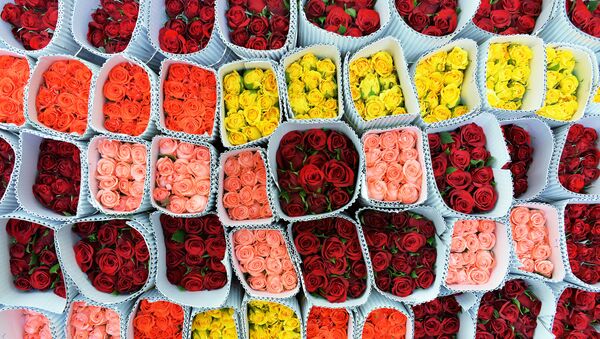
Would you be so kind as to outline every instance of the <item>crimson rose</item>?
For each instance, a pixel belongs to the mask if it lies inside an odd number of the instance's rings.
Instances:
[[[92,20],[88,24],[88,28],[87,39],[91,45],[106,53],[115,53],[122,52],[127,46],[131,38],[137,22],[139,11],[139,0],[125,0],[121,2],[109,0],[102,0],[99,7],[91,14]]]
[[[277,0],[266,1],[262,0],[250,0],[246,1],[232,0],[228,0],[229,6],[225,13],[225,17],[229,31],[229,36],[233,44],[243,47],[256,50],[274,50],[282,48],[285,44],[289,28],[290,12],[289,2]]]
[[[600,244],[600,204],[568,204],[565,209],[564,220],[568,256],[572,273],[584,282],[590,284],[595,284],[600,282],[600,261],[597,254],[597,249]]]
[[[416,31],[426,35],[435,36],[442,36],[450,34],[456,30],[458,21],[458,14],[460,10],[458,7],[458,2],[454,0],[447,0],[443,1],[437,0],[395,0],[395,6],[398,13],[409,26]]]
[[[158,39],[160,48],[166,52],[177,54],[185,54],[197,52],[205,48],[211,38],[215,19],[215,0],[165,0],[165,12],[169,18],[160,30]]]
[[[600,149],[597,145],[597,134],[595,129],[586,127],[580,124],[576,124],[570,127],[564,147],[561,156],[558,168],[558,173],[559,181],[563,187],[570,191],[577,193],[586,193],[588,188],[597,180],[600,175],[600,169],[598,169],[600,161]]]

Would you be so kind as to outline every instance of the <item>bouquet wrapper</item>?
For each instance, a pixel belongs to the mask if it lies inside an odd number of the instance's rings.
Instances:
[[[407,319],[406,322],[406,338],[412,338],[414,333],[414,315],[411,309],[405,306],[404,304],[395,302],[385,297],[378,292],[374,292],[370,295],[366,304],[359,307],[354,310],[354,313],[356,325],[356,331],[355,338],[361,338],[365,324],[370,313],[379,309],[390,309],[395,310],[405,315]]]
[[[374,32],[368,35],[359,37],[345,36],[330,32],[317,26],[308,20],[305,9],[308,0],[303,0],[299,2],[300,9],[298,9],[299,23],[299,44],[303,46],[321,43],[327,43],[334,41],[339,48],[342,54],[355,51],[361,47],[385,36],[392,24],[392,10],[396,10],[389,1],[385,0],[375,2],[373,9],[380,15],[380,28]]]
[[[272,224],[278,220],[273,207],[274,205],[274,200],[278,198],[275,194],[276,190],[272,178],[269,174],[269,165],[267,161],[266,153],[262,147],[246,147],[220,153],[218,168],[223,169],[224,165],[228,158],[239,154],[246,151],[258,152],[264,163],[266,171],[266,185],[267,195],[272,212],[272,216],[267,218],[240,220],[235,220],[230,218],[228,212],[223,203],[223,197],[225,193],[224,184],[225,174],[223,170],[218,171],[217,199],[216,210],[220,220],[227,227],[238,227],[267,226]],[[217,173],[216,168],[215,171],[210,173]]]
[[[464,115],[439,122],[431,123],[427,123],[420,117],[415,123],[423,128],[429,128],[445,126],[462,120],[467,119],[479,114],[479,110],[482,104],[482,97],[483,93],[480,93],[477,83],[478,47],[475,41],[468,39],[458,39],[446,44],[442,47],[428,51],[410,66],[410,72],[413,82],[415,78],[416,68],[419,63],[426,60],[433,55],[441,51],[449,52],[457,46],[468,52],[469,64],[464,72],[464,78],[461,91],[461,102],[468,107],[469,111]]]
[[[347,53],[344,62],[344,96],[347,109],[346,119],[360,134],[371,128],[380,128],[395,127],[399,125],[407,125],[420,116],[420,111],[418,98],[408,69],[408,62],[405,56],[405,49],[401,46],[400,41],[392,37],[385,37],[359,49],[355,54]],[[350,65],[358,58],[371,56],[380,51],[385,51],[391,54],[402,91],[406,110],[406,114],[379,117],[372,120],[365,120],[358,112],[352,98],[349,80]]]
[[[244,328],[245,324],[241,322],[242,312],[242,304],[243,290],[237,282],[231,283],[231,290],[225,302],[222,306],[203,308],[192,308],[188,324],[184,338],[189,339],[193,338],[193,323],[196,316],[205,312],[213,310],[230,308],[234,310],[233,317],[237,334],[239,338],[243,338]]]
[[[146,300],[150,302],[156,302],[160,301],[173,302],[163,295],[156,289],[152,289],[140,295],[138,299],[136,299],[127,318],[126,328],[125,330],[127,338],[135,338],[134,329],[134,321],[137,315],[138,309],[140,304],[142,300]],[[186,339],[187,337],[186,329],[190,327],[190,308],[185,306],[181,306],[184,315],[183,320],[182,332],[181,339]]]
[[[513,190],[511,172],[500,168],[510,160],[508,152],[500,126],[495,116],[489,113],[482,113],[480,115],[451,124],[447,124],[436,128],[430,128],[425,131],[429,134],[451,131],[459,127],[470,123],[474,123],[483,128],[487,141],[485,146],[495,160],[491,166],[494,173],[494,178],[496,183],[495,187],[498,195],[498,199],[494,208],[488,212],[467,214],[456,211],[447,205],[438,189],[435,180],[429,180],[429,197],[425,203],[436,208],[446,217],[465,217],[472,216],[492,218],[498,218],[503,216],[508,212],[513,199]],[[426,164],[432,164],[432,159],[429,149],[427,138],[425,138],[426,145]],[[430,165],[427,168],[429,178],[435,178],[432,166]]]
[[[30,79],[35,66],[36,61],[31,57],[27,55],[20,52],[16,52],[5,48],[0,48],[0,56],[10,56],[18,58],[23,58],[27,61],[29,68],[29,73],[28,80],[24,86],[23,97],[26,98],[28,97]],[[0,129],[1,129],[17,133],[22,129],[27,128],[31,128],[26,119],[22,125],[18,125],[11,123],[0,123]],[[25,116],[26,105],[24,104],[23,110],[22,114]]]
[[[161,212],[153,212],[150,216],[151,225],[156,238],[157,258],[157,262],[156,287],[158,291],[170,300],[182,305],[198,308],[217,308],[222,306],[227,299],[231,289],[232,281],[232,274],[231,266],[229,262],[229,251],[226,250],[224,258],[222,262],[226,269],[227,281],[226,285],[220,289],[209,291],[188,291],[180,289],[168,281],[167,276],[166,258],[167,254],[162,227],[160,220]],[[229,239],[225,233],[226,246],[229,247]]]
[[[460,12],[458,16],[457,26],[454,32],[444,36],[429,36],[416,31],[405,22],[398,12],[395,6],[395,0],[388,0],[392,15],[390,27],[388,32],[397,38],[401,40],[404,47],[407,52],[406,56],[411,63],[417,60],[423,53],[432,48],[439,48],[447,44],[456,37],[461,37],[472,38],[470,35],[462,34],[468,27],[478,8],[478,1],[462,0],[458,0],[458,8],[460,8]]]
[[[95,208],[88,202],[89,190],[86,184],[88,176],[87,160],[85,153],[85,144],[75,140],[67,136],[51,135],[33,130],[25,129],[20,133],[19,151],[21,158],[21,163],[18,170],[15,188],[17,193],[16,197],[20,207],[32,216],[57,221],[70,221],[90,215],[96,212]],[[81,181],[77,211],[76,215],[63,215],[46,208],[34,197],[32,189],[36,179],[37,173],[37,165],[40,151],[39,146],[44,139],[50,139],[60,141],[68,142],[76,146],[80,152],[81,174]]]
[[[400,208],[415,207],[421,205],[426,201],[428,194],[427,182],[434,179],[427,178],[427,172],[425,162],[425,148],[423,140],[425,136],[421,129],[415,126],[407,126],[403,127],[370,130],[364,133],[361,139],[363,146],[360,151],[364,154],[364,141],[366,136],[370,134],[379,134],[390,131],[399,131],[408,130],[413,131],[417,134],[416,144],[416,148],[418,152],[418,158],[422,168],[421,188],[419,199],[412,204],[405,204],[399,201],[383,201],[370,198],[367,182],[366,166],[363,168],[362,183],[359,200],[361,204],[372,207],[391,208],[399,209]]]
[[[161,134],[177,138],[186,138],[192,140],[198,140],[213,141],[217,140],[219,111],[221,107],[219,104],[222,99],[222,89],[216,71],[212,68],[198,64],[192,61],[165,59],[161,62],[159,76],[159,85],[157,110],[154,111],[155,115],[154,121],[155,120],[157,127]],[[164,89],[164,85],[167,78],[170,67],[176,64],[182,64],[200,68],[210,72],[216,78],[216,86],[215,90],[216,94],[216,102],[214,114],[214,120],[212,129],[210,133],[198,134],[190,134],[185,132],[170,130],[165,124],[164,100],[165,98]]]
[[[126,338],[128,318],[132,308],[133,300],[115,304],[108,304],[95,301],[88,298],[81,294],[75,297],[69,304],[65,313],[66,318],[63,322],[63,327],[64,333],[57,338],[75,339],[76,338],[70,335],[70,320],[73,311],[72,307],[75,302],[84,302],[88,306],[102,307],[114,311],[118,314],[120,323],[120,336]]]
[[[554,294],[556,307],[558,307],[559,301],[560,303],[560,298],[564,291],[568,288],[573,288],[587,292],[598,293],[598,291],[591,290],[585,287],[579,286],[565,281],[560,283],[552,284],[548,284],[552,290],[553,294]],[[550,333],[552,333],[553,325],[555,320],[556,312],[553,312],[552,316],[548,318],[549,322],[548,323],[548,329]]]
[[[260,301],[276,303],[286,306],[293,310],[295,314],[299,321],[300,327],[300,335],[301,339],[307,339],[305,335],[305,325],[302,320],[302,313],[297,299],[293,297],[286,298],[280,299],[275,299],[267,297],[258,297],[245,294],[242,300],[241,313],[241,317],[244,328],[245,337],[250,339],[249,325],[248,314],[249,306],[248,304],[252,301]]]
[[[302,312],[302,322],[305,323],[303,336],[307,338],[309,337],[307,331],[309,321],[310,313],[314,308],[322,308],[319,306],[317,306],[310,301],[306,296],[300,298],[299,302]],[[352,308],[345,308],[349,316],[347,328],[348,328],[347,334],[347,338],[355,338],[358,334],[356,330],[355,318],[353,313]]]
[[[328,122],[341,120],[344,113],[344,106],[342,80],[343,75],[342,60],[339,48],[335,45],[331,44],[315,44],[307,47],[297,48],[288,52],[282,57],[278,71],[278,80],[281,85],[282,93],[279,95],[283,96],[287,120],[299,123]],[[303,56],[310,53],[321,59],[326,58],[331,59],[335,65],[336,69],[337,98],[338,106],[338,115],[334,118],[304,119],[297,119],[290,104],[287,81],[286,80],[286,69],[293,63],[300,60]]]
[[[157,265],[157,257],[155,240],[154,236],[147,227],[148,221],[147,217],[143,214],[139,214],[134,216],[121,217],[120,219],[127,219],[127,225],[139,232],[142,236],[147,246],[150,255],[148,268],[149,272],[146,282],[138,291],[130,294],[111,294],[98,291],[92,284],[85,273],[80,269],[77,263],[73,247],[79,240],[79,237],[72,231],[72,227],[76,222],[70,222],[63,224],[59,230],[55,233],[56,252],[64,274],[70,277],[82,295],[97,303],[104,305],[113,305],[117,304],[122,305],[133,300],[146,291],[152,288],[155,280]],[[78,222],[89,222],[115,220],[115,217],[99,214],[94,216],[76,220]]]
[[[14,153],[14,162],[12,172],[4,193],[0,198],[0,214],[10,213],[18,209],[19,205],[16,196],[16,183],[18,179],[18,175],[20,168],[21,161],[22,161],[19,144],[19,137],[9,132],[0,130],[0,138],[6,141],[10,146]]]
[[[443,297],[453,295],[458,303],[461,307],[461,312],[458,316],[459,320],[459,330],[457,334],[456,333],[457,338],[468,338],[470,339],[475,338],[476,325],[476,321],[472,314],[472,309],[478,301],[478,297],[475,293],[465,292],[458,294],[454,294],[446,289],[442,288],[439,297]]]
[[[571,43],[587,47],[591,49],[595,52],[600,52],[600,39],[590,35],[582,31],[573,24],[567,14],[565,3],[559,0],[555,0],[556,4],[554,10],[553,16],[544,29],[539,34],[544,41],[563,42]]]
[[[293,122],[286,122],[281,124],[270,137],[267,152],[268,168],[277,188],[276,197],[279,193],[276,156],[280,141],[288,132],[295,131],[304,131],[316,128],[320,128],[337,131],[347,136],[350,140],[358,152],[359,162],[358,169],[356,173],[356,184],[354,192],[349,201],[345,206],[333,211],[319,214],[307,215],[296,217],[289,216],[283,211],[279,198],[274,199],[274,212],[280,218],[289,222],[313,220],[330,217],[342,212],[350,207],[357,199],[360,191],[361,175],[365,166],[363,153],[361,151],[362,146],[358,137],[352,128],[345,123],[341,122],[334,122],[309,124],[305,124]]]
[[[150,183],[149,176],[149,162],[150,144],[146,141],[142,139],[121,135],[108,136],[98,135],[93,137],[88,144],[87,153],[89,175],[88,178],[88,185],[90,194],[88,198],[90,203],[101,213],[113,216],[131,215],[151,209],[150,199],[151,193],[149,189]],[[98,185],[98,181],[95,176],[98,162],[101,158],[98,148],[98,144],[102,141],[107,140],[116,140],[120,142],[135,143],[143,145],[146,149],[146,173],[144,181],[144,191],[143,198],[139,206],[135,209],[129,212],[123,211],[117,211],[105,207],[98,201],[96,197],[99,190]]]
[[[26,334],[23,327],[24,323],[24,318],[22,312],[23,310],[34,311],[44,315],[49,321],[49,325],[52,338],[60,338],[64,337],[64,328],[66,320],[66,316],[62,313],[55,313],[45,310],[32,307],[24,307],[4,306],[0,308],[0,327],[3,328],[3,334],[8,338],[24,338]]]
[[[332,303],[323,298],[314,296],[307,291],[304,279],[304,272],[300,270],[300,278],[306,300],[312,306],[328,308],[354,308],[366,303],[371,292],[374,281],[372,267],[366,241],[360,225],[350,217],[344,214],[338,214],[332,218],[341,218],[353,223],[357,232],[363,258],[367,267],[367,273],[366,288],[363,294],[357,298],[348,297],[346,301],[338,303]],[[294,244],[295,244],[293,236],[293,223],[289,223],[287,227],[287,233],[292,250],[292,253],[295,259],[293,261],[297,262],[299,265],[303,262],[300,255]],[[306,319],[308,319],[308,312],[306,315]]]

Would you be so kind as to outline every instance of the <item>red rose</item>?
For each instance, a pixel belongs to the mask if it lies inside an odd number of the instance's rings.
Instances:
[[[221,261],[224,257],[226,247],[226,243],[224,237],[220,237],[218,238],[211,238],[207,239],[205,243],[206,245],[206,251],[209,256],[217,258]]]
[[[446,181],[448,185],[457,189],[463,190],[470,186],[472,182],[472,178],[471,174],[462,170],[456,170],[446,176]]]
[[[186,238],[184,245],[186,252],[190,255],[198,256],[202,256],[204,254],[205,250],[205,246],[204,241],[201,237],[195,235],[191,235]]]
[[[355,239],[349,240],[346,244],[346,256],[351,260],[363,260],[362,249],[358,240],[358,238],[353,238]]]
[[[541,12],[541,9],[542,1],[536,0],[523,0],[521,3],[521,9],[523,13],[523,14],[535,17],[539,16]]]
[[[299,144],[303,139],[303,134],[298,131],[292,131],[285,134],[280,141],[280,147],[290,145],[295,146]]]
[[[397,240],[397,246],[408,252],[416,253],[426,244],[427,240],[424,235],[415,232],[411,232],[406,234],[401,237],[399,242],[399,244]]]
[[[328,137],[325,131],[321,129],[312,129],[304,132],[302,139],[304,146],[310,149],[313,149],[317,151],[323,150],[327,147]]]
[[[198,39],[202,38],[203,34],[203,25],[201,21],[197,20],[192,22],[188,25],[187,30],[188,33],[191,38]]]
[[[457,14],[455,9],[446,8],[439,11],[434,18],[434,25],[442,31],[443,35],[453,33],[457,26]]]
[[[460,130],[460,136],[462,144],[466,146],[477,147],[484,147],[486,143],[486,138],[482,128],[473,122],[469,124],[461,127]]]
[[[353,186],[355,177],[355,173],[348,165],[343,162],[333,159],[324,164],[323,171],[325,175],[325,180],[330,183],[335,187],[341,188],[342,187],[348,187]]]
[[[505,10],[492,10],[490,14],[490,19],[492,23],[496,29],[501,29],[505,28],[509,26],[511,22],[511,13]]]
[[[307,211],[302,199],[299,194],[290,194],[289,200],[281,198],[281,203],[284,213],[291,217],[295,217],[305,215]]]
[[[344,206],[349,203],[350,199],[349,195],[346,191],[339,188],[334,188],[328,193],[328,197],[331,204],[332,210],[340,209]]]
[[[99,268],[101,272],[111,275],[115,275],[118,271],[121,265],[121,259],[117,255],[115,250],[108,248],[103,248],[97,252],[95,258]]]
[[[267,7],[271,13],[277,15],[286,16],[289,14],[289,10],[286,6],[284,1],[278,0],[266,0],[267,6]]]
[[[380,290],[385,291],[389,291],[390,289],[391,283],[391,279],[388,273],[386,272],[379,272],[375,274],[375,281],[376,285]]]
[[[351,279],[350,282],[349,291],[349,295],[353,298],[357,298],[363,295],[366,289],[366,284],[364,280],[362,279]]]
[[[164,27],[159,30],[159,44],[161,49],[167,52],[174,53],[186,53],[186,49],[185,46],[186,42],[184,37],[176,31],[171,29],[165,28]]]
[[[375,272],[381,272],[387,270],[387,269],[390,265],[391,258],[391,254],[387,252],[383,251],[379,251],[372,254],[371,257],[372,266]]]
[[[224,231],[223,226],[220,220],[217,215],[213,214],[210,214],[203,217],[202,218],[202,219],[204,223],[204,233],[205,231],[208,235],[219,236],[224,236]]]
[[[15,5],[11,3],[6,3],[3,8],[1,15],[1,17],[3,21],[8,22],[16,26],[18,25],[19,21],[20,18],[22,14],[21,7]]]
[[[221,272],[210,272],[206,274],[204,278],[203,285],[206,290],[214,290],[219,289],[225,286],[227,282],[227,277],[225,273]]]
[[[250,22],[250,18],[248,17],[244,8],[240,6],[233,6],[227,10],[226,14],[226,18],[228,26],[232,29],[242,28],[248,26]]]
[[[435,178],[436,177],[442,177],[445,175],[447,167],[447,161],[448,157],[445,153],[441,153],[440,155],[432,159],[432,166]]]
[[[42,184],[41,185],[37,184],[36,184],[32,186],[32,191],[34,195],[34,197],[44,205],[47,205],[51,203],[54,198],[54,195],[51,190],[50,186]]]
[[[469,152],[465,150],[454,150],[450,153],[449,157],[451,164],[455,167],[462,170],[466,169],[470,164],[471,158]]]
[[[442,330],[441,322],[436,318],[434,317],[429,317],[423,324],[424,332],[431,336],[438,336],[441,334]]]
[[[442,142],[441,144],[441,139],[440,135],[436,133],[437,134],[428,134],[428,141],[430,149],[432,152],[436,152],[441,150]],[[411,0],[406,0],[409,1]]]
[[[453,190],[449,195],[448,200],[450,207],[455,210],[462,213],[469,214],[473,211],[473,208],[475,204],[473,197],[467,191],[461,190]]]
[[[494,319],[490,322],[490,326],[493,331],[499,335],[503,335],[508,331],[508,327],[507,322],[505,319],[497,318],[498,319]]]
[[[391,293],[396,296],[402,297],[406,297],[412,294],[415,288],[414,281],[409,277],[397,277],[392,280],[392,286]]]
[[[585,186],[585,177],[581,174],[574,174],[567,177],[566,182],[566,183],[562,185],[569,190],[573,192],[578,193],[582,191]]]
[[[310,270],[307,272],[305,271],[304,279],[305,285],[307,292],[312,293],[316,292],[320,288],[327,285],[327,278],[325,272],[320,270]]]
[[[362,8],[358,10],[358,12],[355,21],[355,23],[365,36],[366,35],[370,34],[378,30],[380,26],[380,18],[378,12],[372,9]]]
[[[348,261],[346,260],[335,260],[335,262],[331,261],[326,261],[325,264],[326,272],[328,276],[335,275],[344,275],[348,269]]]
[[[304,232],[299,234],[294,237],[294,243],[300,255],[304,256],[318,253],[320,245],[320,241],[313,233]]]
[[[476,22],[476,25],[483,30],[490,32],[494,32],[495,30],[494,24],[489,18],[485,17],[480,19]]]
[[[283,34],[284,32],[287,33],[289,29],[289,20],[287,17],[276,15],[275,15],[270,18],[270,22],[271,30],[274,32],[280,32]]]
[[[395,0],[395,5],[397,10],[401,16],[408,16],[414,9],[414,1],[412,0]]]
[[[340,277],[334,277],[329,280],[327,286],[325,289],[325,296],[328,301],[334,303],[342,302],[346,301],[349,284],[348,280]]]
[[[96,275],[92,282],[92,284],[98,291],[106,293],[111,293],[114,291],[115,287],[115,282],[113,277],[107,274],[101,272]]]
[[[345,12],[344,8],[337,6],[333,6],[327,15],[324,24],[327,26],[333,26],[339,28],[340,26],[349,27],[350,23],[352,22],[352,18],[349,14]]]
[[[259,36],[265,36],[269,29],[269,23],[266,17],[254,17],[250,22],[248,26],[248,30],[249,30],[251,34]]]
[[[49,266],[52,266],[57,263],[57,259],[56,255],[53,250],[45,250],[40,253],[39,260],[41,264]],[[12,251],[11,254],[12,256]]]
[[[268,40],[269,48],[272,50],[280,49],[284,46],[287,39],[286,35],[276,32],[272,33]]]
[[[476,187],[480,187],[484,185],[490,184],[493,180],[494,179],[494,175],[493,171],[490,167],[484,166],[485,167],[478,168],[473,171],[472,174],[473,185]]]
[[[408,23],[410,27],[419,32],[423,31],[429,24],[430,22],[429,16],[422,11],[421,9],[417,8],[416,9],[412,11],[413,12],[409,14],[408,19]]]
[[[329,204],[325,195],[313,193],[308,195],[306,199],[308,205],[308,209],[314,213],[317,214],[326,212]]]
[[[299,150],[296,146],[292,145],[285,145],[280,147],[277,151],[276,158],[278,168],[283,169],[289,169],[296,170],[300,169],[304,161],[305,156],[303,152]]]
[[[499,312],[500,317],[504,319],[509,323],[513,323],[518,319],[519,315],[519,308],[514,304],[510,301],[509,301],[505,303],[504,303],[500,309]]]
[[[190,291],[200,291],[204,289],[203,280],[204,280],[202,276],[199,272],[191,271],[185,275],[181,281],[181,285],[185,290]]]
[[[309,164],[301,168],[299,172],[298,182],[306,192],[318,192],[323,190],[324,188],[325,174],[318,167]]]
[[[305,7],[305,12],[308,18],[311,19],[315,19],[319,17],[325,16],[325,12],[326,6],[323,0],[311,0],[309,1],[308,1]]]
[[[14,258],[21,259],[25,256],[25,247],[23,244],[15,243],[10,246],[9,252],[10,258]]]
[[[8,235],[14,238],[16,242],[20,244],[27,245],[33,236],[38,230],[41,226],[38,224],[23,220],[15,219],[10,219],[6,225],[6,231]]]
[[[583,1],[577,1],[571,13],[571,19],[576,26],[581,27],[587,23],[593,16],[592,14]]]
[[[117,229],[109,225],[103,225],[98,232],[97,236],[99,244],[106,246],[110,246],[116,244],[118,233]]]
[[[182,13],[184,9],[184,6],[183,1],[179,0],[166,0],[165,3],[165,9],[167,14],[170,18],[174,18],[178,15]]]
[[[321,250],[321,254],[325,260],[339,259],[343,257],[345,252],[345,247],[343,243],[336,237],[332,237],[327,239],[323,242]]]
[[[478,188],[473,194],[474,204],[482,211],[489,211],[493,209],[495,205],[498,198],[497,193],[492,185],[485,185]]]
[[[184,35],[187,30],[187,26],[185,22],[183,20],[179,19],[169,19],[165,24],[164,28],[167,28],[175,31],[179,34]]]
[[[80,241],[73,247],[76,261],[78,265],[83,272],[87,272],[91,267],[94,253],[94,250],[92,246],[86,242]]]
[[[241,46],[245,46],[250,37],[250,36],[245,28],[238,28],[231,32],[230,35],[232,42],[236,45]]]
[[[533,31],[536,21],[533,17],[525,15],[526,16],[519,16],[517,20],[517,28],[520,32],[525,34],[529,34]]]
[[[49,287],[51,283],[51,279],[48,267],[39,267],[34,269],[30,277],[30,283],[32,288],[38,290],[44,290]]]
[[[315,166],[321,169],[328,160],[329,157],[324,153],[320,152],[309,156],[308,157],[305,161],[305,165],[310,164]]]
[[[339,150],[342,150],[348,148],[349,144],[351,143],[347,136],[336,131],[331,130],[333,131],[329,131],[329,134],[327,138],[327,148],[330,152],[335,153]]]

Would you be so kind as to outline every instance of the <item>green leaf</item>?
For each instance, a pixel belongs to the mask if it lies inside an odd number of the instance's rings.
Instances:
[[[171,240],[175,241],[179,243],[183,243],[184,241],[185,235],[185,231],[181,230],[176,230],[178,231],[174,232],[171,238]]]
[[[518,308],[520,313],[523,314],[523,312],[521,308],[521,304],[518,299],[513,298],[512,301],[512,303],[516,305]]]
[[[432,237],[428,239],[427,240],[427,244],[429,244],[431,246],[435,246],[435,239],[436,238]]]
[[[287,202],[285,203],[289,203],[290,199],[289,194],[287,191],[282,190],[280,193],[280,197],[284,199]]]
[[[353,8],[348,8],[344,11],[353,18],[355,18],[357,14],[357,11]]]
[[[481,160],[472,160],[470,161],[470,165],[474,167],[480,167],[484,165],[484,161],[480,159]]]
[[[499,318],[499,312],[496,310],[494,310],[493,313],[494,318]]]
[[[341,25],[340,25],[338,29],[338,33],[341,34],[346,34],[344,33],[348,30],[347,29],[345,26]]]
[[[486,162],[485,161],[485,166],[492,167],[495,165],[496,161],[496,159],[495,158],[490,156]]]
[[[442,143],[445,144],[454,143],[454,139],[453,139],[451,134],[448,132],[441,132],[440,135]]]
[[[600,1],[598,0],[591,0],[593,1],[588,1],[586,5],[587,5],[587,7],[591,12],[595,11],[600,4]]]
[[[447,175],[453,173],[458,170],[457,168],[453,167],[449,167],[446,169],[446,173]]]
[[[58,263],[56,264],[50,268],[49,272],[52,274],[53,274],[57,273],[60,268],[60,266]]]
[[[417,275],[415,271],[412,271],[410,275],[413,279],[416,279],[417,277]]]

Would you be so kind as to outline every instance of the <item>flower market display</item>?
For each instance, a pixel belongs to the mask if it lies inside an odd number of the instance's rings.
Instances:
[[[0,5],[0,267],[0,336],[9,339],[215,339],[358,339],[494,339],[600,339],[600,62],[600,1],[584,0],[1,0]]]

